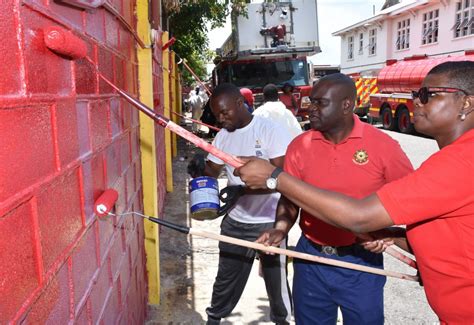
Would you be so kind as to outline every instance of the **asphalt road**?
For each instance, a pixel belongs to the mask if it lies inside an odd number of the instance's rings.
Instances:
[[[161,304],[149,308],[148,324],[204,324],[206,319],[205,309],[210,301],[213,281],[217,270],[218,251],[216,242],[209,239],[182,235],[168,229],[160,229]],[[438,324],[436,315],[432,312],[426,301],[423,289],[418,283],[404,280],[388,278],[384,295],[386,324]],[[179,139],[178,156],[173,163],[174,185],[174,192],[167,194],[165,212],[160,216],[167,220],[199,229],[219,233],[220,218],[212,221],[197,221],[190,218],[187,185],[189,178],[186,174],[186,166],[193,154],[199,150]],[[232,314],[221,323],[224,324],[270,324],[268,302],[263,281],[258,275],[258,266],[256,262],[242,298]],[[392,132],[387,132],[399,142],[416,168],[428,157],[438,149],[435,140]],[[415,274],[414,270],[387,255],[385,262],[385,269],[404,273]],[[298,227],[293,228],[289,237],[289,247],[294,246],[300,234]],[[219,179],[220,186],[225,186],[225,179]],[[291,263],[289,267],[290,275],[288,279],[292,280]]]

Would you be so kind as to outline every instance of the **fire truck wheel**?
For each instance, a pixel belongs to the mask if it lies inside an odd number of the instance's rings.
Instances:
[[[409,134],[414,132],[414,127],[410,120],[410,116],[409,112],[407,108],[404,108],[400,109],[397,115],[398,128],[401,133]]]
[[[392,115],[391,111],[389,107],[384,107],[386,108],[383,108],[381,113],[380,114],[382,122],[383,128],[387,130],[395,130],[396,125],[394,117]]]

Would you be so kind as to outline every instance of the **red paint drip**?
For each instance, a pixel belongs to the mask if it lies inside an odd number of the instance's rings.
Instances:
[[[44,29],[44,40],[45,44],[50,50],[59,55],[67,57],[74,60],[82,58],[87,55],[87,48],[86,44],[83,40],[76,36],[71,32],[57,26],[49,26]]]

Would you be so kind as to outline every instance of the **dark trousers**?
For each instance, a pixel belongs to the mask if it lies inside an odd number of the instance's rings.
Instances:
[[[384,276],[333,266],[294,259],[294,266],[293,291],[295,310],[295,319],[297,324],[308,324],[335,325],[337,321],[337,307],[341,308],[344,324],[363,324],[380,325],[384,324],[383,299],[383,288],[386,280]],[[303,234],[296,247],[297,251],[328,258],[379,268],[383,268],[383,259],[382,254],[374,254],[364,249],[359,245],[354,245],[349,249],[345,249],[343,256],[327,255],[315,247]]]
[[[256,254],[255,250],[231,244],[219,242],[219,258],[218,271],[213,288],[211,306],[206,309],[209,319],[208,324],[219,322],[220,318],[230,315],[241,297],[249,276]],[[262,264],[263,274],[271,311],[270,316],[272,321],[278,324],[289,324],[291,316],[292,306],[290,291],[287,279],[287,257],[282,255],[268,255],[263,253],[258,255]],[[263,231],[273,227],[273,223],[255,224],[240,223],[226,216],[221,225],[221,234],[232,237],[250,241],[255,241]],[[286,241],[281,247],[286,249]]]

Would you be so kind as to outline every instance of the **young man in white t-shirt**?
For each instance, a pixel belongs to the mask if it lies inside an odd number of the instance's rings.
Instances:
[[[264,104],[256,109],[253,113],[254,116],[259,116],[267,118],[278,124],[283,128],[287,130],[291,134],[293,138],[299,135],[303,132],[301,127],[299,123],[296,118],[290,110],[286,108],[285,104],[279,100],[278,88],[273,84],[268,84],[263,88]]]
[[[215,89],[210,100],[211,109],[223,128],[215,136],[213,145],[224,152],[237,156],[255,156],[268,160],[276,166],[282,167],[287,146],[292,141],[292,136],[272,121],[250,114],[244,104],[244,99],[238,88],[230,84],[222,84]],[[272,190],[251,190],[244,187],[240,178],[233,175],[234,168],[209,153],[204,170],[199,171],[190,164],[188,170],[193,177],[204,175],[218,177],[225,166],[229,185],[222,192],[226,193],[225,215],[221,225],[221,234],[250,241],[256,240],[263,231],[273,227],[277,203],[281,195]],[[213,289],[211,306],[206,309],[208,316],[208,324],[219,324],[221,318],[227,317],[237,304],[246,285],[256,254],[255,250],[231,244],[219,242],[219,266]],[[270,304],[271,318],[276,324],[289,324],[292,310],[291,296],[287,279],[287,256],[261,254],[260,259]],[[281,247],[286,249],[286,242],[283,241]]]
[[[194,90],[190,92],[188,101],[190,106],[191,106],[192,118],[196,120],[200,119],[202,115],[203,107],[206,101],[205,100],[202,95],[203,95],[201,91],[200,93],[200,88],[198,85]],[[201,129],[200,125],[194,122],[193,121],[192,128],[193,132],[197,132],[202,130]]]

